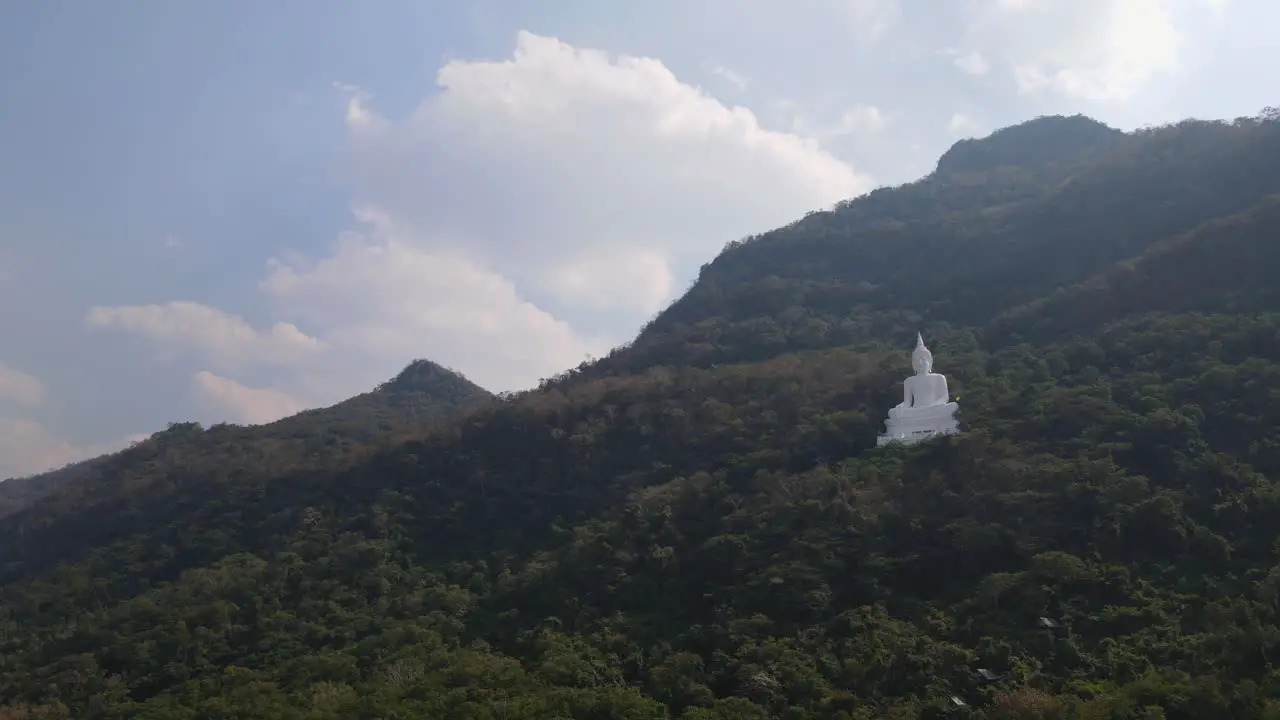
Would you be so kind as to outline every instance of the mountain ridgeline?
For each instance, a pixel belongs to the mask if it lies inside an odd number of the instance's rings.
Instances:
[[[161,479],[154,462],[181,462],[185,468],[165,470],[166,482],[198,482],[194,475],[206,470],[223,474],[250,471],[274,473],[339,462],[343,457],[388,440],[406,428],[431,424],[492,399],[489,393],[457,373],[425,360],[414,361],[392,380],[371,391],[327,408],[312,410],[266,425],[253,428],[223,424],[205,430],[197,423],[177,423],[120,453],[74,464],[50,473],[0,482],[0,519],[44,499],[45,506],[36,515],[59,515],[69,502],[94,502],[129,485],[129,496],[142,485]]]
[[[423,360],[368,395],[261,427],[175,425],[127,451],[30,483],[0,523],[0,718],[678,718],[682,720],[935,718],[1280,719],[1280,507],[1280,118],[1271,109],[1256,117],[1119,132],[1085,117],[1045,117],[953,146],[925,179],[866,195],[725,248],[689,291],[624,347],[518,394],[494,396]],[[896,402],[915,332],[922,329],[961,403],[963,435],[909,447],[873,448],[886,408]]]

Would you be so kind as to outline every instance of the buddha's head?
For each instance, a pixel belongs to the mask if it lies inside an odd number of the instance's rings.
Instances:
[[[930,352],[923,342],[922,336],[918,332],[917,339],[917,345],[911,356],[912,366],[916,373],[921,375],[930,373],[932,369],[932,356]]]

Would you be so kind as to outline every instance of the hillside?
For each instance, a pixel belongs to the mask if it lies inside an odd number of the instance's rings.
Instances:
[[[461,375],[426,360],[416,360],[396,377],[371,391],[326,408],[307,411],[263,426],[247,427],[222,424],[206,430],[194,423],[178,423],[125,451],[34,476],[0,481],[0,519],[48,497],[49,512],[62,512],[70,501],[89,506],[129,482],[131,493],[156,479],[152,473],[158,464],[180,459],[186,473],[208,470],[230,475],[248,470],[272,472],[306,466],[323,466],[380,441],[447,417],[493,397]],[[62,497],[49,497],[65,489]]]
[[[984,172],[964,172],[964,163],[900,187],[880,189],[828,212],[816,212],[787,227],[731,245],[704,269],[694,287],[639,335],[635,343],[592,369],[594,374],[621,374],[652,366],[757,361],[788,352],[892,339],[901,345],[919,329],[942,331],[945,326],[982,328],[995,316],[1087,280],[1182,234],[1249,210],[1280,190],[1280,133],[1276,120],[1242,119],[1227,124],[1192,121],[1118,137],[1103,126],[1091,124],[1099,138],[1081,143],[1082,128],[1058,118],[1045,118],[959,144],[969,156],[1000,157],[1021,152],[1037,161],[1019,165],[992,161]],[[1069,136],[1057,156],[1047,155],[1040,125],[1062,128]],[[994,343],[1017,342],[1016,335],[991,336]]]
[[[1280,545],[1280,304],[1276,295],[1280,120],[1265,116],[1222,123],[1192,121],[1125,135],[1083,118],[1044,118],[952,148],[929,178],[868,195],[726,248],[689,292],[624,348],[524,393],[460,409],[453,418],[370,429],[388,404],[371,401],[418,378],[419,366],[379,389],[350,415],[351,444],[338,457],[303,452],[327,444],[323,411],[255,429],[176,427],[115,458],[94,482],[78,480],[0,524],[0,718],[679,718],[683,720],[945,718],[1280,718]],[[921,328],[962,403],[964,435],[912,448],[873,449],[875,435],[908,370],[906,351]],[[229,449],[271,434],[276,439],[242,458]]]
[[[27,477],[13,478],[0,482],[0,518],[14,513],[31,504],[40,498],[64,486],[91,475],[95,464],[101,462],[105,458],[95,458],[90,460],[73,463],[59,469]]]

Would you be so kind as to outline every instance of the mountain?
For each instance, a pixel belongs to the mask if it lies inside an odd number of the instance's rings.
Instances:
[[[893,338],[901,344],[918,328],[941,332],[944,327],[985,328],[992,317],[1090,279],[1202,225],[1250,211],[1280,191],[1280,138],[1274,120],[1242,119],[1232,123],[1185,122],[1116,138],[1097,125],[1093,142],[1081,142],[1082,128],[1064,118],[1042,118],[977,141],[964,141],[944,155],[938,171],[912,184],[878,190],[826,212],[815,212],[785,228],[731,244],[715,261],[705,266],[695,286],[639,335],[635,342],[594,369],[596,373],[623,373],[663,364],[709,364],[762,360],[782,353]],[[1027,138],[1047,147],[1042,128],[1059,128],[1068,135],[1056,156],[1028,148]],[[1021,153],[1036,161],[1020,165],[994,160],[946,160],[962,147],[967,158],[1000,158]],[[1016,336],[998,334],[986,339],[996,343],[1015,342]],[[970,165],[988,168],[980,172],[963,172]]]
[[[95,463],[100,462],[102,458],[71,463],[59,469],[32,476],[13,478],[0,482],[0,518],[12,514],[34,502],[41,497],[55,491],[59,488],[90,476]]]
[[[260,471],[274,467],[289,468],[333,462],[355,450],[458,413],[464,409],[491,400],[493,396],[458,373],[426,360],[416,360],[390,381],[371,391],[326,408],[311,410],[260,427],[247,427],[222,424],[206,430],[195,423],[178,423],[123,452],[86,461],[42,474],[0,482],[0,518],[13,514],[46,497],[51,507],[72,502],[92,504],[98,495],[113,490],[128,476],[132,492],[139,489],[137,483],[149,483],[166,459],[188,465],[198,456],[195,464],[222,472],[238,472],[249,466]],[[190,472],[190,467],[166,467],[164,474]],[[66,487],[64,497],[50,497]],[[140,477],[139,468],[153,477]]]
[[[1122,134],[1086,118],[1042,118],[955,146],[920,182],[878,191],[730,246],[703,269],[696,284],[625,347],[523,393],[470,404],[437,421],[373,428],[378,412],[351,413],[343,452],[312,456],[303,449],[327,447],[322,412],[255,429],[176,426],[0,523],[0,717],[145,718],[845,718],[1280,718],[1280,544],[1280,299],[1276,296],[1280,118],[1267,113],[1230,122],[1192,122]],[[961,403],[964,434],[913,447],[873,448],[885,410],[896,401],[916,331],[922,329]],[[431,366],[413,367],[372,395],[418,382]]]
[[[1065,165],[1078,167],[1085,162],[1096,159],[1125,141],[1125,134],[1081,114],[1072,117],[1050,116],[998,130],[986,138],[960,140],[938,160],[935,175],[944,178],[967,174],[995,172],[1005,168],[1030,169]]]

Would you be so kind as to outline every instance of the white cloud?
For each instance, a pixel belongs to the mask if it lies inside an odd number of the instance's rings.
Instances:
[[[696,88],[681,82],[660,62],[651,58],[611,57],[600,51],[576,49],[557,40],[521,32],[513,58],[499,62],[450,62],[438,74],[441,90],[404,122],[372,121],[353,126],[352,166],[360,200],[383,211],[431,247],[465,248],[471,258],[517,281],[547,291],[560,267],[598,254],[602,248],[642,248],[701,262],[729,240],[787,222],[806,212],[869,189],[872,183],[804,137],[763,128],[751,110],[725,106]],[[607,275],[596,278],[601,293],[647,297],[655,290],[637,277],[626,283]]]
[[[727,106],[675,77],[661,62],[650,58],[617,57],[522,32],[508,61],[451,61],[437,74],[441,90],[402,122],[381,118],[355,92],[349,165],[365,218],[381,217],[379,232],[395,241],[339,243],[330,259],[357,258],[372,278],[398,254],[421,275],[345,305],[386,320],[361,326],[382,328],[377,344],[389,347],[411,345],[501,389],[580,362],[583,356],[626,338],[635,326],[672,297],[679,284],[727,241],[788,222],[802,214],[870,189],[872,183],[805,136],[769,130],[746,108]],[[574,330],[564,318],[611,312],[616,323],[606,339]],[[858,108],[849,114],[850,131],[873,131],[885,122],[878,108]],[[385,312],[373,295],[390,297],[391,287],[412,289],[414,301]],[[454,324],[448,339],[433,343],[423,318],[429,314],[436,332]],[[330,288],[340,280],[337,274],[317,269]],[[457,321],[475,315],[493,319],[485,322]],[[530,303],[531,296],[543,297],[551,305]]]
[[[46,389],[40,378],[0,363],[0,480],[30,474],[67,461],[62,458],[74,455],[75,449],[69,444],[61,441],[50,433],[39,423],[29,419],[10,416],[15,407],[30,409],[42,405],[46,398]]]
[[[345,117],[346,123],[351,126],[370,125],[378,120],[366,108],[369,98],[368,94],[357,86],[347,83],[334,82],[334,87],[348,96]]]
[[[805,112],[800,103],[786,99],[773,99],[770,104],[772,113],[790,128],[791,132],[799,136],[813,139],[833,148],[840,148],[846,151],[855,148],[859,155],[875,155],[874,149],[885,147],[882,137],[892,124],[893,118],[879,106],[867,104],[855,104],[847,108],[832,120],[818,120]]]
[[[305,404],[287,393],[271,388],[252,388],[233,380],[208,371],[201,371],[195,374],[195,388],[199,401],[211,411],[225,417],[226,421],[244,424],[265,424],[297,413],[305,408]]]
[[[593,307],[607,311],[619,310],[650,314],[660,310],[675,291],[672,269],[662,253],[639,247],[606,249],[587,255],[554,269],[548,277],[548,288],[564,303],[581,307]],[[610,291],[610,287],[601,282],[601,278],[609,278],[638,289],[637,293],[621,296]]]
[[[109,442],[87,445],[76,445],[57,435],[38,422],[27,418],[10,418],[0,417],[0,481],[15,477],[23,477],[62,467],[68,464],[124,449],[129,443],[142,440],[146,436],[134,435]]]
[[[985,57],[979,51],[970,51],[956,54],[953,62],[956,67],[967,74],[974,75],[984,75],[990,70],[989,65]]]
[[[459,369],[481,385],[492,388],[527,387],[548,376],[581,362],[586,353],[600,354],[608,344],[580,337],[569,325],[522,298],[511,281],[472,262],[457,249],[429,249],[380,213],[364,212],[365,232],[345,234],[327,256],[316,261],[276,262],[262,286],[284,314],[304,318],[325,330],[325,340],[346,357],[391,357],[400,365],[415,357],[425,357]]]
[[[109,442],[83,446],[72,443],[46,428],[41,422],[26,416],[32,410],[44,405],[48,394],[44,382],[31,374],[0,364],[0,480],[33,474],[106,453],[123,449],[134,437]]]
[[[12,418],[0,418],[0,479],[23,476],[58,467],[85,457],[78,448],[51,433],[40,423],[28,419]]]
[[[242,318],[202,304],[175,300],[164,305],[122,306],[95,306],[87,312],[86,323],[93,328],[111,328],[131,331],[145,336],[156,342],[181,346],[203,352],[229,368],[252,362],[291,365],[323,349],[323,342],[304,333],[291,323],[277,323],[265,331],[258,331]]]
[[[750,83],[749,79],[737,72],[729,68],[722,65],[717,65],[712,67],[710,71],[712,75],[722,78],[739,91],[744,91],[749,87]]]
[[[947,123],[947,130],[950,135],[957,137],[974,137],[978,131],[979,125],[973,118],[961,112],[957,112],[952,114]]]
[[[969,0],[970,12],[965,20],[968,31],[965,52],[958,58],[975,57],[993,58],[1010,73],[1022,94],[1052,92],[1072,100],[1092,102],[1122,102],[1130,99],[1156,78],[1179,70],[1179,56],[1187,29],[1204,20],[1206,10],[1216,14],[1217,0],[995,0]]]
[[[22,406],[33,407],[41,405],[45,398],[45,387],[39,378],[17,369],[0,364],[0,402],[8,401]]]
[[[731,203],[750,216],[734,224],[756,226],[757,218],[785,223],[795,207],[827,203],[869,188],[869,181],[803,138],[762,128],[751,110],[723,105],[696,88],[682,83],[656,59],[623,57],[613,60],[603,52],[576,49],[553,39],[520,32],[514,57],[504,62],[451,62],[438,73],[443,91],[426,102],[407,122],[373,131],[354,128],[359,188],[393,217],[421,220],[447,212],[455,227],[493,213],[476,201],[513,203],[527,218],[553,227],[533,226],[533,230],[564,237],[538,237],[514,244],[505,232],[482,238],[487,244],[526,245],[528,254],[542,257],[546,240],[554,241],[553,251],[595,240],[609,240],[619,225],[648,241],[676,247],[708,231],[724,235],[723,222],[706,217],[707,203]],[[473,169],[451,178],[459,185],[445,197],[424,197],[426,188],[439,189],[443,173],[410,175],[428,160],[449,173]],[[645,237],[653,231],[667,231],[682,221],[696,225],[671,239]],[[474,238],[447,238],[446,222],[435,222],[437,242],[461,243]],[[468,224],[468,235],[508,228],[491,222]],[[700,247],[718,247],[724,238],[695,240]],[[391,182],[416,179],[400,192],[391,192]],[[454,152],[441,152],[438,143],[451,141]],[[757,197],[768,190],[776,199]]]
[[[888,124],[888,119],[883,111],[875,106],[859,105],[845,111],[841,116],[839,122],[831,128],[820,132],[822,137],[856,134],[874,134],[884,129]]]
[[[501,62],[450,61],[437,75],[442,90],[400,124],[381,119],[364,106],[355,115],[351,164],[361,200],[395,222],[404,241],[424,252],[456,257],[512,283],[512,297],[535,293],[559,303],[561,316],[591,303],[598,310],[633,310],[637,322],[671,298],[678,281],[730,240],[783,224],[806,212],[870,189],[871,182],[803,136],[765,129],[749,109],[727,106],[675,77],[660,61],[574,48],[557,40],[521,32],[512,58]],[[552,344],[578,350],[582,343],[558,339]],[[630,328],[616,332],[615,341],[625,338]]]
[[[381,117],[361,90],[345,85],[350,145],[344,158],[359,226],[316,255],[276,258],[259,286],[268,307],[279,321],[270,331],[257,331],[242,319],[195,303],[93,309],[89,324],[131,330],[162,343],[199,350],[222,365],[194,375],[194,390],[207,410],[253,423],[355,394],[388,377],[414,357],[425,357],[457,369],[492,391],[528,387],[624,340],[727,242],[780,224],[870,189],[871,181],[823,149],[815,138],[767,129],[747,108],[730,107],[679,79],[659,61],[574,48],[553,38],[520,32],[512,58],[500,61],[451,61],[438,72],[439,89],[403,120]],[[233,370],[249,361],[291,363],[289,375],[258,376],[250,388]],[[850,132],[872,132],[885,122],[877,108],[859,108],[849,114]]]

